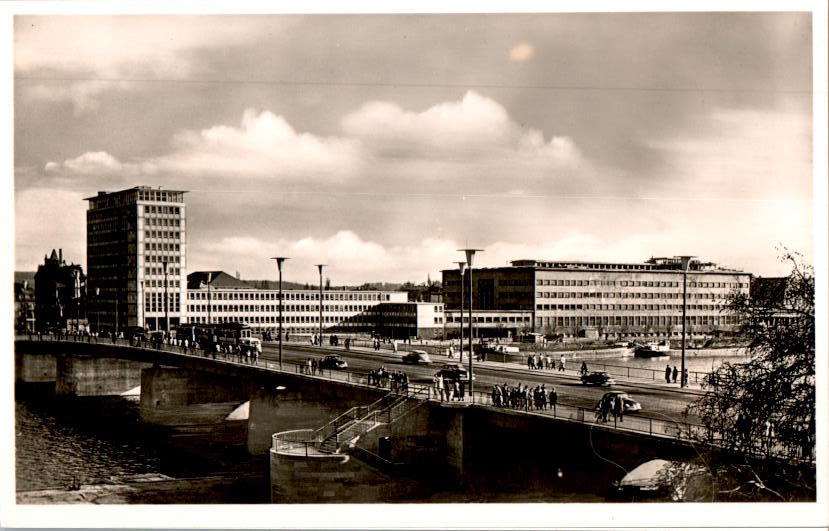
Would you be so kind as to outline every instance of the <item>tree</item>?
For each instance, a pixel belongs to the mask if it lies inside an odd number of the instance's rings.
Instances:
[[[813,267],[803,264],[800,255],[784,251],[781,261],[789,263],[793,269],[788,277],[780,279],[756,279],[750,296],[735,291],[729,298],[729,312],[738,317],[748,346],[749,361],[735,364],[725,363],[703,380],[705,394],[689,406],[688,412],[699,417],[702,427],[698,437],[716,451],[707,464],[721,495],[728,499],[771,499],[780,500],[807,499],[815,497],[814,455],[815,441],[815,300]]]

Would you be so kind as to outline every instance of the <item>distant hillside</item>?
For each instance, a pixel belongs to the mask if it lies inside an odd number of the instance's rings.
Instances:
[[[14,271],[14,283],[21,283],[27,280],[30,286],[34,286],[34,281],[35,271]]]

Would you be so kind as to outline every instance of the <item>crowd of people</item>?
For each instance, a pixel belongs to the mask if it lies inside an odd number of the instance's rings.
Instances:
[[[435,393],[441,401],[464,401],[466,398],[466,382],[462,379],[445,378],[442,374],[437,374],[433,380]]]
[[[520,383],[516,386],[509,386],[506,382],[502,385],[494,385],[491,392],[492,404],[496,407],[500,407],[516,409],[522,409],[526,411],[537,410],[555,409],[557,402],[557,393],[555,387],[551,386],[548,392],[545,384],[537,385],[532,388],[525,384]]]
[[[616,420],[623,423],[624,407],[623,398],[618,395],[605,395],[598,404],[596,408],[596,418],[597,422],[607,423],[609,418],[612,414],[615,424]]]
[[[557,365],[552,355],[548,352],[546,355],[538,353],[530,353],[527,357],[527,365],[529,370],[554,370],[558,369],[558,371],[562,372],[566,370],[566,359],[564,354],[561,354]]]

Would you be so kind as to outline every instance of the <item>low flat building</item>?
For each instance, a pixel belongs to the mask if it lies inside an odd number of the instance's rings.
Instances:
[[[221,271],[191,273],[188,277],[187,300],[187,321],[192,324],[235,322],[245,322],[257,331],[277,332],[279,327],[279,289],[257,289],[250,284]],[[406,292],[327,289],[323,291],[323,332],[363,333],[370,332],[376,325],[373,314],[369,310],[383,303],[404,303],[408,300]],[[319,332],[320,306],[320,293],[318,289],[283,290],[282,326],[284,331],[293,334],[313,335]]]

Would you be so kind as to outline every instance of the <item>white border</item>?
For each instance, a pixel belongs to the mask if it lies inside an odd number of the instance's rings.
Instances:
[[[818,502],[806,504],[588,504],[310,505],[288,506],[17,506],[14,502],[13,465],[13,422],[8,412],[13,404],[13,371],[7,371],[2,406],[2,453],[0,461],[4,475],[0,495],[0,517],[4,526],[22,527],[105,528],[130,527],[199,528],[359,528],[363,529],[408,528],[464,528],[635,527],[682,528],[738,525],[748,527],[829,526],[829,508],[827,490],[827,377],[829,370],[827,359],[827,273],[829,266],[827,258],[827,129],[827,11],[825,1],[705,1],[676,3],[650,0],[619,4],[596,1],[560,1],[553,4],[536,1],[450,3],[432,0],[389,3],[373,0],[343,4],[317,0],[299,3],[219,2],[179,3],[165,2],[7,2],[0,4],[0,38],[5,46],[0,57],[0,68],[9,75],[3,77],[3,91],[10,103],[12,91],[12,15],[17,14],[167,14],[190,13],[218,14],[269,13],[379,13],[549,12],[553,6],[557,12],[652,11],[678,10],[683,11],[811,11],[813,16],[814,142],[814,254],[817,299],[818,449]],[[13,269],[13,193],[7,193],[2,215],[5,284],[0,282],[0,292],[11,300],[10,280]],[[13,187],[12,135],[11,104],[3,107],[5,140],[1,159],[9,185]],[[13,359],[8,328],[0,327],[7,360]],[[0,320],[11,323],[9,308],[4,306]]]

